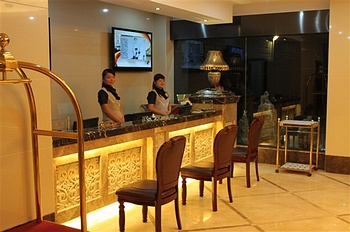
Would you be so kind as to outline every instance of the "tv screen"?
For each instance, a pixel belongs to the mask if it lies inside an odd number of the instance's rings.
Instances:
[[[114,69],[118,71],[152,71],[152,33],[148,32],[122,28],[112,27],[113,49],[113,55],[112,60]]]
[[[227,44],[226,52],[227,56],[238,55],[239,55],[240,58],[243,59],[245,58],[243,49],[239,47],[228,45]]]

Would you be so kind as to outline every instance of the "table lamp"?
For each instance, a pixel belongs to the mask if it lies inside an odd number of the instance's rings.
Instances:
[[[221,51],[217,50],[209,50],[206,58],[202,65],[200,66],[200,70],[208,70],[208,79],[212,86],[216,88],[220,86],[219,82],[221,77],[221,75],[220,71],[224,71],[229,70],[229,67],[223,59]]]

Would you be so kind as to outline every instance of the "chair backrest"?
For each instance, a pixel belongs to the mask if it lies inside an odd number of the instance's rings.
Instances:
[[[256,118],[251,122],[248,133],[248,153],[251,154],[252,154],[258,151],[259,142],[262,129],[264,122],[264,117],[262,116]]]
[[[178,186],[178,180],[184,151],[186,142],[186,138],[183,136],[175,136],[169,140],[164,143],[159,149],[157,154],[156,163],[157,185],[158,189],[158,193],[163,193],[169,190],[171,190]]]
[[[231,164],[232,154],[237,136],[238,129],[238,125],[229,125],[220,130],[215,137],[214,144],[214,172],[216,172],[220,173],[222,168],[226,170],[224,171],[231,171],[226,167],[230,167]]]

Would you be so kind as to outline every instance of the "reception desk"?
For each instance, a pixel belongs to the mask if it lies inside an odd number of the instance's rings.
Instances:
[[[87,204],[87,213],[117,201],[115,191],[122,186],[140,179],[154,179],[156,174],[154,169],[157,151],[164,142],[173,136],[182,135],[186,136],[186,146],[183,159],[183,165],[191,164],[196,161],[212,157],[212,148],[216,133],[223,127],[222,111],[210,112],[190,115],[163,120],[146,122],[137,121],[124,123],[116,128],[87,130],[84,135],[86,192]],[[53,144],[54,165],[56,189],[56,222],[61,223],[79,216],[79,197],[77,144],[72,140],[66,139],[54,139]]]
[[[222,91],[210,89],[203,89],[192,95],[189,98],[192,104],[192,110],[211,109],[223,111],[222,112],[223,127],[232,124],[237,124],[237,104],[240,100],[240,96],[235,95],[232,91],[226,91],[222,90]]]

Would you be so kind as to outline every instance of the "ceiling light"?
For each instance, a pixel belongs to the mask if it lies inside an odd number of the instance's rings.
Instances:
[[[158,11],[162,8],[157,7],[154,9]]]
[[[102,12],[107,13],[109,10],[106,8],[105,7],[102,11]]]
[[[273,37],[273,41],[275,41],[280,37],[276,35]]]

